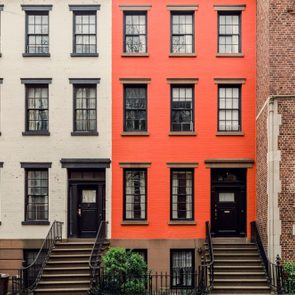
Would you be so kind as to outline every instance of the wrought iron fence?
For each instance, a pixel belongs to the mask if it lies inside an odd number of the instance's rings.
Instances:
[[[33,291],[36,287],[40,279],[50,254],[55,245],[56,242],[62,240],[62,224],[64,223],[58,221],[54,221],[35,259],[30,265],[19,270],[19,275],[12,279],[12,286],[13,294],[27,294]]]

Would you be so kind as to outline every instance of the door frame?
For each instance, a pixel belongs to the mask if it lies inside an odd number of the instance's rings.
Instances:
[[[81,180],[68,180],[68,184],[67,215],[67,220],[68,224],[67,231],[67,238],[79,238],[79,231],[78,218],[77,214],[79,198],[78,193],[78,186],[83,186],[92,185],[97,187],[98,189],[97,204],[98,202],[97,210],[97,214],[102,213],[102,220],[106,221],[106,206],[105,185],[105,181]],[[102,199],[103,208],[100,209],[102,210],[100,213],[99,202],[99,198],[100,190],[102,190],[102,195],[103,201]],[[74,194],[71,191],[76,190]],[[72,199],[74,195],[74,199]],[[98,226],[99,228],[99,223]]]

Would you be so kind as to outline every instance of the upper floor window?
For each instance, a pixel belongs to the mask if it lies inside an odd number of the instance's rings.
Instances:
[[[229,85],[219,85],[218,90],[219,95],[218,100],[218,131],[225,132],[236,132],[241,131],[241,86]]]
[[[125,85],[124,90],[124,131],[135,132],[147,131],[147,85]]]
[[[146,220],[147,216],[147,211],[146,207],[147,201],[147,169],[124,169],[124,220]]]
[[[25,48],[25,52],[22,56],[49,56],[49,11],[52,10],[52,5],[32,5],[21,5],[26,14],[26,25]]]
[[[189,85],[172,85],[171,88],[171,131],[194,131],[194,87]]]
[[[74,54],[80,54],[84,55],[95,54],[97,53],[97,28],[96,11],[91,11],[87,12],[83,11],[74,11],[74,46],[73,50]]]
[[[25,217],[26,221],[41,221],[48,220],[48,169],[26,169],[26,196]]]
[[[48,104],[48,85],[33,85],[35,84],[29,85],[27,83],[26,88],[26,132],[32,132],[36,133],[41,132],[48,132],[48,124],[49,118],[48,111],[49,113]]]
[[[218,16],[218,52],[222,54],[230,54],[241,53],[241,12],[223,12],[219,11]]]
[[[187,54],[194,53],[194,12],[172,12],[171,15],[171,52],[174,53]]]
[[[26,11],[26,50],[25,52],[29,54],[49,54],[49,11]]]
[[[134,11],[130,12],[126,11],[124,13],[124,53],[147,53],[147,13],[144,11]]]
[[[194,210],[193,206],[194,204],[193,200],[194,196],[193,192],[194,188],[193,184],[194,184],[193,178],[194,174],[192,169],[172,169],[171,172],[171,220],[193,220],[194,218],[193,214]]]
[[[74,85],[74,132],[83,133],[92,133],[97,131],[97,89],[96,85]]]
[[[175,288],[190,288],[194,287],[195,268],[194,270],[195,265],[194,258],[195,260],[194,250],[192,249],[172,249],[171,252],[171,263],[170,261],[171,267],[171,286]]]

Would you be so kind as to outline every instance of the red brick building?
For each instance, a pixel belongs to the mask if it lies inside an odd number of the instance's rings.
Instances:
[[[286,261],[295,261],[295,137],[295,50],[295,2],[290,0],[257,0],[257,129],[257,220],[269,258],[273,261],[278,253]]]

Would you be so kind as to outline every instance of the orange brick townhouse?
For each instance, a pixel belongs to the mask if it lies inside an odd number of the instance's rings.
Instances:
[[[205,223],[209,220],[212,237],[233,237],[250,239],[250,223],[256,219],[255,172],[255,110],[256,88],[256,0],[191,0],[185,1],[169,0],[113,0],[113,54],[112,149],[112,245],[136,250],[143,253],[151,270],[165,272],[181,266],[191,270],[198,264],[198,248],[203,246],[206,234]]]

